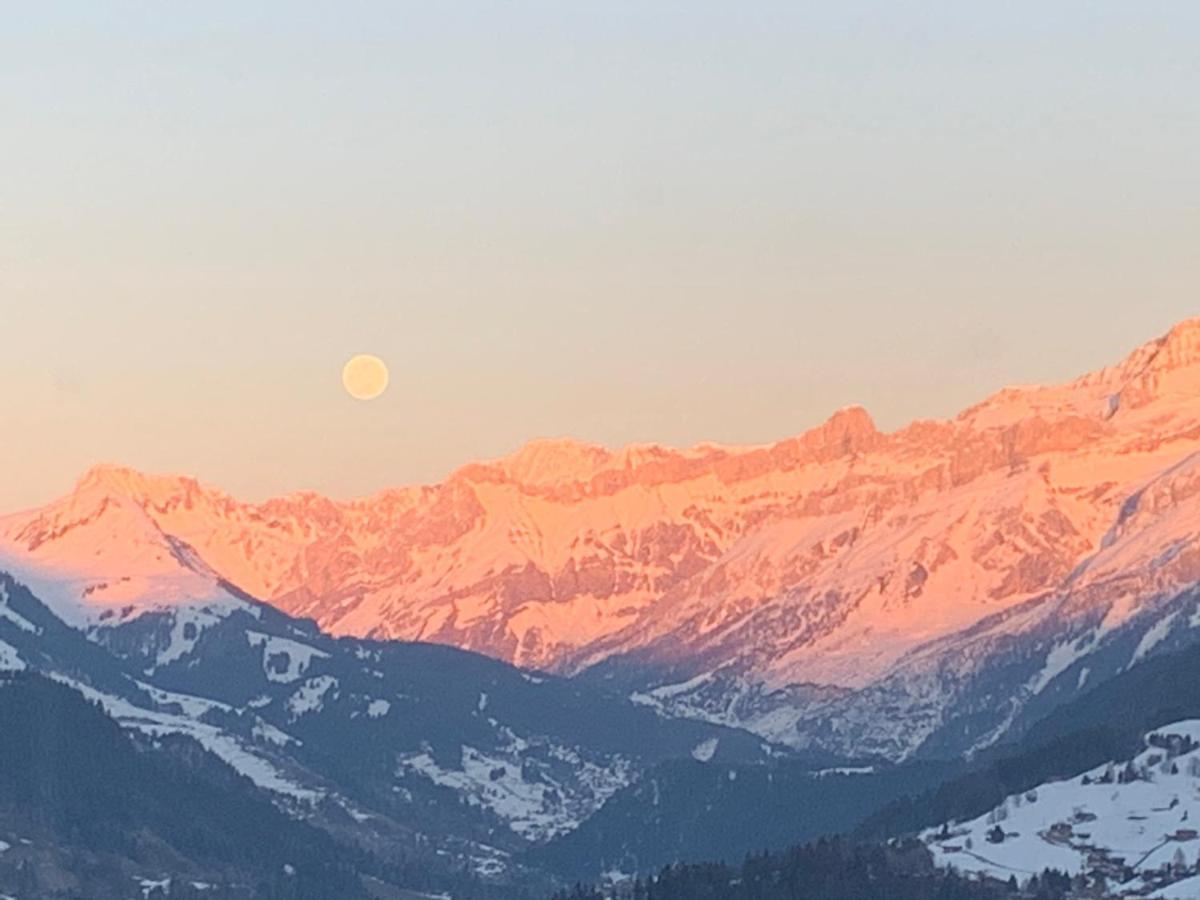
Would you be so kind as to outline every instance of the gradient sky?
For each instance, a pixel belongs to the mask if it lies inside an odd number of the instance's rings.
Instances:
[[[601,442],[766,441],[805,430],[849,402],[867,405],[882,428],[952,413],[1006,383],[1063,379],[1107,363],[1200,308],[1200,3],[1181,2],[561,2],[499,3],[25,3],[8,7],[0,34],[0,423],[0,511],[62,494],[82,469],[99,459],[197,475],[251,499],[306,487],[343,497],[442,476],[467,459],[505,454],[530,437],[567,434]],[[349,400],[340,386],[341,363],[359,351],[381,355],[392,367],[389,393],[369,404]]]

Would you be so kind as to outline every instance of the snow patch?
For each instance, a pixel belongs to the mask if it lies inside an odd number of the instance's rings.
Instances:
[[[1178,613],[1173,613],[1162,618],[1146,631],[1136,648],[1131,659],[1131,664],[1138,661],[1157,645],[1167,638]]]
[[[1078,660],[1087,655],[1094,647],[1093,639],[1081,637],[1056,644],[1047,654],[1043,669],[1034,677],[1029,686],[1032,693],[1038,694],[1055,678],[1068,669]]]
[[[247,631],[246,636],[251,646],[263,648],[263,670],[271,681],[279,683],[291,683],[301,678],[311,665],[313,659],[324,659],[329,657],[327,653],[297,641],[253,631]],[[284,666],[282,671],[277,667],[282,658]]]
[[[0,671],[20,671],[26,668],[24,661],[20,657],[18,651],[10,645],[0,640]]]
[[[300,744],[301,742],[274,726],[258,718],[251,731],[254,738],[265,743],[270,743],[280,747],[292,744]]]
[[[309,679],[303,683],[287,701],[287,707],[293,720],[309,713],[322,710],[325,696],[329,690],[339,685],[337,679],[331,676],[319,676]]]
[[[5,619],[24,631],[35,634],[40,633],[40,629],[35,626],[9,606],[9,598],[7,587],[4,583],[0,583],[0,619]]]
[[[193,650],[203,631],[219,623],[224,617],[223,613],[214,612],[210,607],[182,607],[173,611],[172,629],[166,646],[157,654],[154,669],[169,665],[183,658]]]
[[[696,760],[702,762],[709,762],[713,757],[719,745],[719,738],[712,737],[705,740],[696,745],[691,752],[691,756]]]
[[[149,694],[158,705],[178,705],[189,718],[199,719],[209,712],[216,711],[227,713],[236,712],[235,708],[222,702],[187,694],[168,691],[146,683],[138,681],[138,686]]]
[[[710,673],[704,673],[681,683],[661,686],[650,691],[649,696],[657,700],[667,700],[682,694],[687,694],[707,683],[712,677]]]
[[[165,894],[169,894],[172,881],[170,877],[158,880],[143,878],[135,878],[139,885],[143,898],[149,898],[152,893],[156,891],[161,891]]]
[[[1196,900],[1200,895],[1200,876],[1193,876],[1174,883],[1150,895],[1151,900]]]
[[[376,699],[371,701],[367,708],[367,714],[370,719],[377,719],[387,716],[392,706],[388,700]]]

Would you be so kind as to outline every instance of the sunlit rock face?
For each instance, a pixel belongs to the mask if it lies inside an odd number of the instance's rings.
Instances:
[[[887,694],[889,707],[929,706],[928,715],[910,717],[898,745],[888,731],[885,751],[902,756],[946,724],[945,697],[1017,635],[1046,629],[1052,597],[1054,628],[1103,627],[1094,642],[1140,618],[1153,599],[1177,594],[1200,577],[1194,453],[1200,448],[1200,320],[1191,320],[1139,348],[1118,364],[1063,385],[1006,388],[948,421],[921,421],[885,435],[862,408],[844,408],[814,430],[765,446],[702,445],[686,450],[643,444],[616,451],[568,439],[533,442],[508,458],[464,466],[441,484],[393,489],[348,503],[303,493],[251,505],[193,481],[102,466],[85,474],[72,495],[43,509],[0,520],[3,557],[18,569],[70,582],[63,598],[80,618],[133,614],[152,605],[218,597],[231,585],[338,634],[435,641],[558,672],[598,672],[671,711],[748,723],[773,737],[796,740],[814,703],[807,692],[803,713],[781,715],[767,697],[798,685],[822,686],[822,698]],[[837,712],[857,741],[871,728]]]

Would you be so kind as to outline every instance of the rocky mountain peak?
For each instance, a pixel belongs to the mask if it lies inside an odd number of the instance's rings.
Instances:
[[[1158,341],[1159,348],[1154,360],[1154,365],[1159,368],[1176,368],[1200,363],[1200,317],[1194,317],[1179,323]]]
[[[604,447],[567,437],[537,439],[528,442],[515,453],[498,462],[508,478],[521,484],[540,487],[558,484],[585,481],[610,458],[610,454]]]
[[[1117,367],[1118,391],[1113,402],[1125,408],[1138,408],[1162,400],[1180,396],[1189,398],[1200,390],[1200,318],[1192,318],[1179,323],[1166,334],[1139,347]]]
[[[836,411],[821,427],[821,431],[830,439],[844,442],[849,450],[863,449],[871,444],[880,434],[869,412],[861,405],[850,405]]]
[[[171,498],[177,498],[199,489],[198,482],[193,478],[169,475],[150,475],[128,466],[107,462],[91,466],[76,482],[72,494],[77,495],[98,493],[118,498],[127,499],[139,504],[153,503],[160,504]]]

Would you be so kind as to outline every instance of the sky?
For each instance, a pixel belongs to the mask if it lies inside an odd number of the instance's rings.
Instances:
[[[99,460],[197,476],[251,500],[303,488],[347,498],[397,484],[438,480],[466,461],[509,453],[533,437],[568,435],[613,446],[642,441],[760,443],[799,433],[848,403],[864,404],[885,430],[919,417],[946,417],[1005,384],[1062,380],[1106,364],[1200,310],[1200,4],[1193,2],[663,2],[462,2],[28,3],[6,10],[0,41],[0,512],[42,502],[67,491],[82,470]],[[392,370],[388,392],[367,403],[341,389],[341,364],[358,352],[379,355]]]

